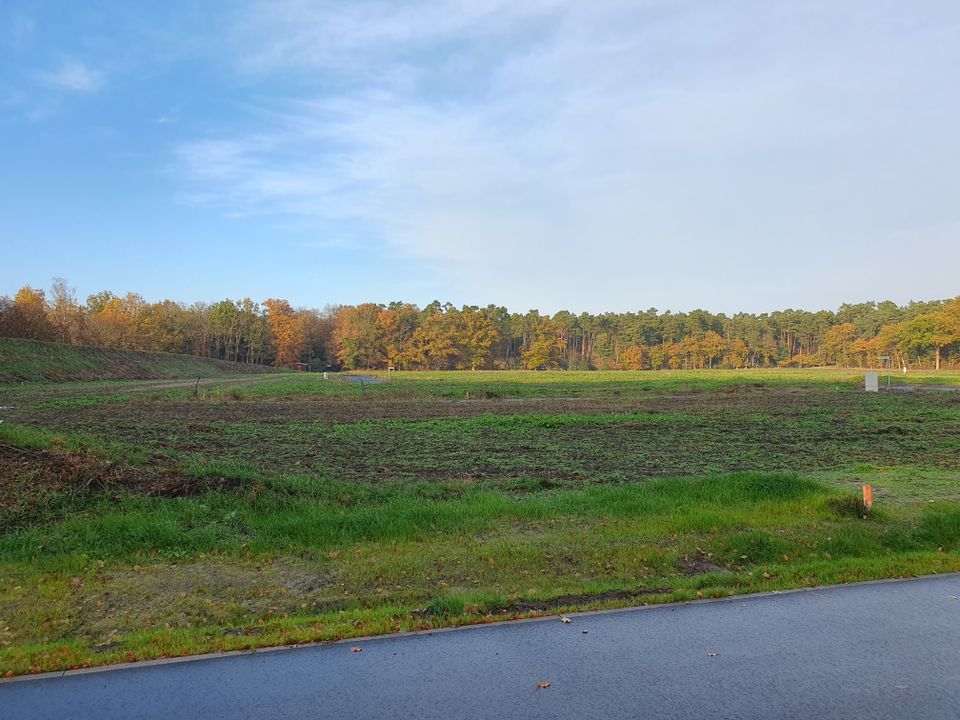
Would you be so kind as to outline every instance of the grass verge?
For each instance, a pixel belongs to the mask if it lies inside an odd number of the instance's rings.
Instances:
[[[577,610],[676,601],[850,581],[960,570],[960,508],[953,504],[895,507],[863,515],[851,495],[798,475],[743,473],[520,495],[479,491],[454,500],[430,501],[400,493],[377,502],[347,505],[306,502],[266,488],[256,493],[213,493],[178,499],[125,496],[92,503],[82,515],[8,534],[0,540],[0,670],[13,674],[268,645],[307,642]]]

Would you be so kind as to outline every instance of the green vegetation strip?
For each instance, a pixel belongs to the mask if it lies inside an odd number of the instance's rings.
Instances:
[[[0,674],[15,674],[211,651],[342,638],[586,609],[628,606],[960,569],[960,394],[947,392],[866,395],[846,373],[713,373],[628,383],[622,374],[517,374],[496,385],[479,372],[437,377],[402,375],[366,389],[362,398],[355,383],[289,375],[196,395],[115,383],[91,390],[78,386],[12,387],[0,431]],[[862,483],[874,484],[876,507],[868,513],[858,498]],[[479,397],[483,387],[500,389],[499,397]]]
[[[0,544],[4,580],[0,584],[0,668],[12,673],[284,642],[295,642],[519,616],[539,612],[677,600],[889,576],[960,569],[960,508],[951,503],[865,512],[855,497],[795,475],[749,473],[517,495],[475,491],[455,500],[431,501],[399,494],[376,503],[346,506],[291,499],[276,490],[255,489],[172,500],[126,495],[92,501],[81,515],[5,535]]]

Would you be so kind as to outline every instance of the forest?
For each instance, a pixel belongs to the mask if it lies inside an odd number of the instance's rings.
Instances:
[[[960,298],[898,305],[891,301],[845,304],[835,311],[782,310],[769,313],[716,314],[700,309],[684,312],[648,310],[595,314],[560,311],[550,315],[533,310],[520,314],[498,305],[457,307],[435,301],[422,308],[406,302],[331,306],[320,309],[294,307],[284,299],[226,299],[213,303],[149,302],[136,293],[120,296],[105,290],[80,301],[65,280],[56,278],[48,291],[24,285],[13,297],[0,296],[0,335],[81,345],[188,354],[242,363],[290,366],[303,362],[312,370],[341,369],[606,369],[691,369],[812,366],[873,367],[889,362],[896,367],[937,369],[960,366]]]

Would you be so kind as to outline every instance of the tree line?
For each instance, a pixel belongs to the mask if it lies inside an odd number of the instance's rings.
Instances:
[[[49,292],[24,285],[13,297],[0,296],[0,336],[56,341],[73,344],[190,354],[236,362],[288,366],[305,362],[312,369],[578,369],[684,369],[830,365],[868,367],[880,365],[885,355],[898,367],[960,367],[960,298],[900,305],[890,301],[844,304],[836,311],[783,310],[770,313],[715,314],[702,310],[676,313],[652,309],[636,312],[591,314],[562,311],[549,315],[533,310],[521,315],[496,305],[456,307],[436,301],[422,308],[410,303],[364,304],[316,309],[294,307],[284,299],[227,299],[214,303],[148,302],[136,294],[97,293],[80,302],[64,280],[55,279]]]

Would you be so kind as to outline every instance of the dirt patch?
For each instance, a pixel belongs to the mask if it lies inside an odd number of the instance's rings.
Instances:
[[[139,468],[103,459],[92,455],[61,450],[45,450],[21,448],[0,442],[0,523],[4,524],[25,516],[51,495],[64,492],[83,493],[102,492],[121,488],[148,495],[177,496],[192,495],[237,484],[236,480],[215,477],[199,478],[179,474],[168,458],[149,467]]]
[[[730,573],[729,569],[711,562],[707,559],[701,556],[691,556],[683,558],[679,563],[685,575],[692,576],[709,573],[717,573],[721,574]]]
[[[77,455],[22,449],[0,442],[0,529],[5,529],[29,520],[46,505],[51,496],[69,489],[82,491],[101,487],[100,483],[110,483],[116,474],[114,470],[98,460]]]
[[[112,463],[100,460],[91,456],[74,453],[27,449],[0,443],[0,488],[8,483],[12,485],[17,479],[28,478],[52,490],[61,490],[68,487],[82,489],[93,487],[103,488],[118,481],[120,477],[119,468]]]

